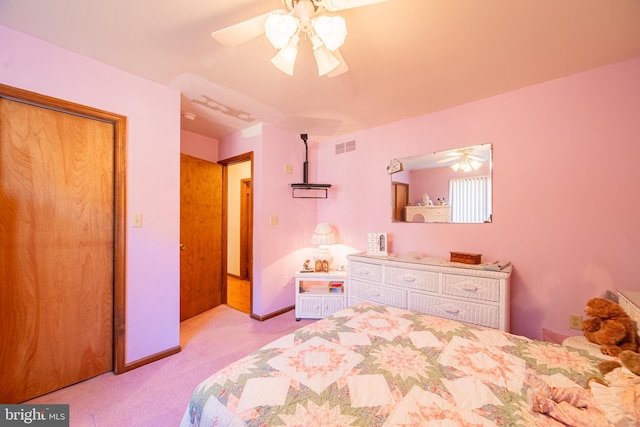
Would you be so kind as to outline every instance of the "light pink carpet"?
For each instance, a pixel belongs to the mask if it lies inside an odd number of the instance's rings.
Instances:
[[[182,418],[192,392],[201,381],[223,367],[274,340],[312,322],[308,320],[295,321],[294,311],[290,311],[274,318],[261,322],[251,319],[248,315],[227,306],[222,305],[182,323],[181,328],[182,352],[120,375],[107,373],[32,400],[27,403],[52,403],[70,404],[70,426],[75,427],[90,427],[177,426]]]

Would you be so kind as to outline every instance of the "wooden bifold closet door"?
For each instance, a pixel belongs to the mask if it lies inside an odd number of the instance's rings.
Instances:
[[[2,98],[0,105],[0,403],[17,403],[109,371],[113,370],[114,219],[114,124]]]

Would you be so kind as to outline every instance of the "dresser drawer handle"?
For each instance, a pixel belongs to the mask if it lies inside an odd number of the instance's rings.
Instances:
[[[367,291],[368,295],[373,296],[374,296],[378,297],[382,295],[379,291],[371,290]]]
[[[448,313],[454,314],[458,314],[459,313],[459,309],[455,307],[444,307],[444,311]]]
[[[364,276],[366,276],[370,274],[371,273],[367,270],[361,269],[363,270],[359,270],[358,273]]]
[[[471,284],[464,284],[462,287],[463,290],[470,291],[477,291],[478,289],[477,285]]]
[[[402,279],[403,281],[408,282],[415,282],[416,278],[414,277],[408,276],[404,276]]]

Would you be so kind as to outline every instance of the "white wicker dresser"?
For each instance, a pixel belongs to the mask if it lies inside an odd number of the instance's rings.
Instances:
[[[509,291],[512,266],[505,263],[486,265],[468,265],[431,258],[413,258],[393,256],[381,257],[362,254],[348,255],[348,283],[347,290],[348,306],[361,302],[370,302],[398,307],[436,316],[484,326],[509,332]]]

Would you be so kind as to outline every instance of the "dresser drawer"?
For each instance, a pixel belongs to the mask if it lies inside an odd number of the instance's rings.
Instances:
[[[431,292],[438,292],[438,273],[434,272],[417,270],[402,268],[389,267],[384,270],[384,283],[403,287],[416,290]]]
[[[463,301],[433,297],[414,293],[411,299],[409,310],[423,313],[435,316],[497,329],[500,329],[500,310],[498,306],[488,305]]]
[[[498,279],[475,277],[450,274],[444,273],[442,278],[443,282],[442,294],[446,295],[473,300],[496,302],[500,302],[500,282]]]
[[[450,207],[433,207],[429,209],[427,216],[427,222],[451,222],[451,212]]]
[[[356,280],[351,280],[349,283],[349,298],[353,297],[371,302],[403,308],[407,308],[407,291],[392,288],[364,282]]]
[[[378,282],[382,282],[382,266],[378,265],[354,261],[349,265],[349,273],[350,277],[359,278],[372,281]]]

